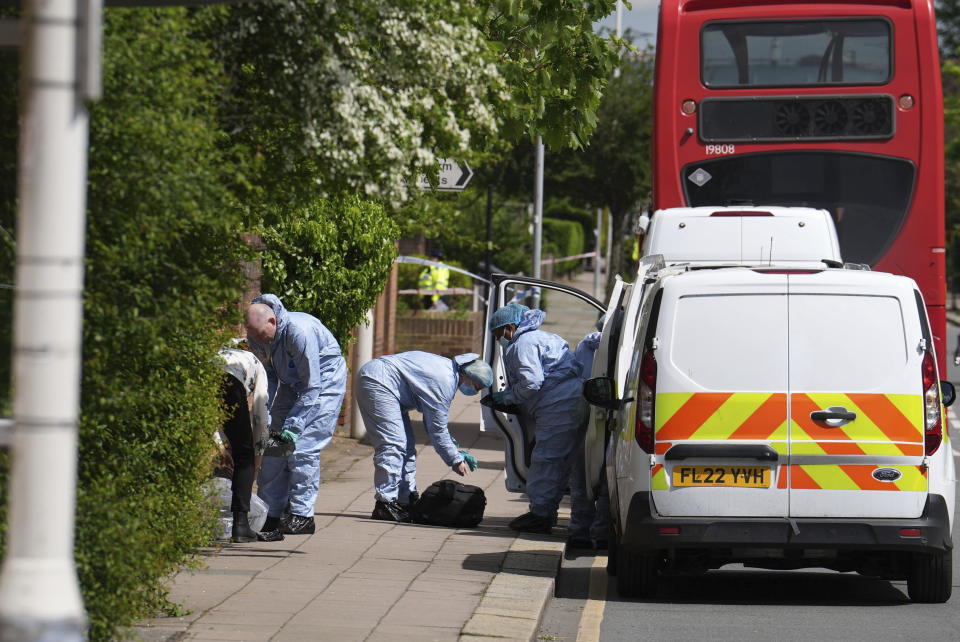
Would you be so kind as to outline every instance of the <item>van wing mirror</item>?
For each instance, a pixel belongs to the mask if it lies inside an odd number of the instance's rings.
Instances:
[[[945,407],[948,407],[952,405],[956,399],[956,390],[953,383],[945,380],[940,381],[941,396],[942,402]]]
[[[615,385],[613,379],[609,377],[596,377],[588,380],[584,382],[583,391],[584,398],[592,405],[611,410],[619,410],[626,400],[617,399],[615,392]]]

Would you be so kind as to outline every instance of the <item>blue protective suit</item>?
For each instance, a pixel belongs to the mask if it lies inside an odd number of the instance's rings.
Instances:
[[[406,501],[410,493],[416,491],[416,445],[408,411],[415,409],[422,413],[425,428],[435,450],[447,466],[454,466],[464,460],[447,428],[449,408],[457,391],[459,378],[458,366],[478,358],[475,354],[461,355],[453,359],[420,351],[412,351],[376,358],[361,367],[355,381],[357,403],[374,447],[374,482],[377,501]]]
[[[587,498],[586,491],[584,442],[581,438],[578,444],[577,452],[573,461],[570,480],[570,491],[571,513],[567,536],[572,539],[599,539],[606,540],[609,520],[609,499],[607,493],[605,475],[601,475],[601,486],[594,501]],[[599,332],[593,332],[586,335],[576,347],[575,356],[582,369],[583,380],[590,378],[595,352],[599,345],[601,336]]]
[[[289,430],[298,435],[294,452],[286,457],[264,456],[258,482],[258,494],[267,505],[269,517],[280,517],[288,504],[292,514],[312,518],[320,481],[320,452],[332,438],[345,392],[346,366],[336,339],[318,319],[306,313],[287,311],[275,295],[266,294],[254,299],[252,303],[264,303],[272,308],[277,320],[276,334],[269,346],[250,341],[253,352],[264,362],[270,385],[271,433]]]
[[[586,409],[582,393],[581,369],[565,340],[554,334],[539,330],[546,316],[542,310],[530,310],[525,312],[503,356],[509,386],[504,392],[505,403],[519,406],[525,419],[533,424],[535,440],[527,482],[527,490],[531,512],[544,517],[554,518],[568,481],[573,457],[578,441],[582,441],[582,424]]]

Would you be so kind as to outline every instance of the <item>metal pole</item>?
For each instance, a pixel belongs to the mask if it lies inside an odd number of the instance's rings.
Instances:
[[[537,135],[535,158],[534,208],[534,235],[533,258],[533,278],[541,279],[541,260],[542,238],[544,159],[544,147],[541,136]],[[540,291],[536,288],[534,296],[533,308],[539,308],[540,298]]]
[[[606,256],[605,274],[609,285],[611,281],[612,257],[612,239],[613,235],[612,212],[608,210],[607,215],[607,221]]]
[[[596,220],[595,237],[596,243],[595,247],[594,270],[594,298],[601,299],[601,280],[600,276],[601,266],[601,243],[602,239],[601,235],[602,225],[602,208],[596,208]]]
[[[374,310],[367,310],[365,321],[358,328],[358,338],[356,346],[357,354],[356,366],[357,370],[373,358],[374,326]],[[366,436],[366,431],[357,400],[356,389],[353,393],[351,431],[351,437],[359,440]]]
[[[77,422],[79,409],[88,129],[88,114],[79,83],[84,67],[78,64],[78,9],[76,0],[47,0],[27,3],[27,43],[22,51],[24,96],[19,167],[16,286],[13,330],[14,424],[7,551],[0,574],[0,637],[4,640],[80,640],[84,637],[85,617],[73,556],[77,450]],[[86,18],[99,28],[99,12]]]
[[[493,225],[493,184],[489,183],[487,190],[486,223],[486,240],[485,259],[486,271],[488,278],[492,271],[492,247]]]
[[[616,5],[616,11],[615,32],[618,39],[622,37],[622,9],[623,5],[621,0],[617,0]],[[620,69],[619,64],[614,71],[614,78],[620,78]]]

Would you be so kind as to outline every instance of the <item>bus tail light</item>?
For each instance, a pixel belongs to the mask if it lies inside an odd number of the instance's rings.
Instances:
[[[940,390],[937,368],[932,352],[928,350],[924,354],[922,365],[922,383],[924,403],[925,431],[924,443],[926,456],[934,455],[942,443],[942,432]]]
[[[898,99],[898,106],[903,110],[908,110],[912,108],[915,103],[914,97],[908,94],[903,94]]]
[[[685,115],[692,115],[696,112],[697,108],[697,103],[691,99],[687,99],[682,102],[681,107],[681,112]]]
[[[649,349],[643,354],[640,370],[640,380],[638,388],[638,402],[636,411],[635,436],[638,445],[645,453],[652,454],[654,450],[654,430],[657,366],[653,351]]]

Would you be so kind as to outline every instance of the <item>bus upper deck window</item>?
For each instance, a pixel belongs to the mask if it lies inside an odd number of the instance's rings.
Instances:
[[[706,23],[701,32],[701,76],[704,85],[713,88],[728,88],[749,86],[766,87],[795,87],[825,85],[879,85],[890,81],[892,68],[892,27],[887,20],[879,18],[837,19],[736,22],[727,21]]]

